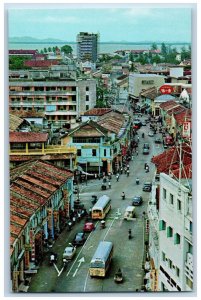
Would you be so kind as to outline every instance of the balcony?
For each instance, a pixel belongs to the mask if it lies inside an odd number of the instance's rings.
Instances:
[[[11,155],[21,155],[19,156],[26,155],[40,155],[57,154],[74,154],[74,156],[77,152],[76,147],[72,146],[68,147],[65,146],[49,145],[46,148],[42,149],[27,149],[27,152],[26,149],[11,149],[9,153]]]
[[[66,116],[70,115],[77,116],[78,111],[77,113],[77,111],[67,110],[60,110],[62,111],[57,111],[47,112],[46,110],[45,115],[51,115],[49,116],[54,115],[54,116],[59,115],[57,116],[61,115],[68,115]]]

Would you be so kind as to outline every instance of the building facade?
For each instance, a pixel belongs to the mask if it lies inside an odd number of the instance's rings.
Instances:
[[[98,57],[98,40],[99,38],[98,34],[84,32],[80,32],[77,36],[77,57],[78,61],[89,61],[96,62]]]
[[[188,180],[183,179],[179,182],[163,172],[160,176],[160,198],[159,221],[159,291],[193,291],[193,256],[192,219],[192,196],[191,185]]]
[[[10,111],[29,111],[33,110],[37,112],[42,112],[49,123],[53,123],[53,127],[61,127],[66,123],[73,127],[82,112],[84,112],[94,107],[96,103],[96,81],[92,79],[82,80],[84,79],[57,80],[49,78],[49,80],[13,80],[9,82],[9,99]]]

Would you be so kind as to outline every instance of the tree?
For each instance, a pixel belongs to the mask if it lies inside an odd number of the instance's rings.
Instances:
[[[134,56],[132,52],[130,52],[129,55],[129,60],[132,62],[134,62]]]
[[[44,54],[44,52],[41,48],[40,53],[43,54]]]
[[[64,54],[69,55],[67,54],[72,54],[73,50],[71,46],[67,45],[65,45],[61,47],[61,52],[64,52]]]
[[[151,50],[157,50],[158,48],[157,44],[154,42],[151,46]]]
[[[44,49],[44,53],[47,53],[47,48],[45,47]]]
[[[164,59],[167,55],[167,47],[164,42],[163,44],[162,42],[161,47],[161,55],[164,56]]]
[[[48,50],[50,53],[52,50],[52,49],[49,45]]]

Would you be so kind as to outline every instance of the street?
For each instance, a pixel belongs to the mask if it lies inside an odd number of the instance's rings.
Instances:
[[[52,250],[58,254],[58,262],[54,265],[49,267],[49,258],[48,253],[44,258],[37,273],[33,275],[28,292],[67,292],[71,293],[78,292],[134,292],[141,289],[143,284],[144,272],[142,267],[144,252],[144,232],[145,228],[144,223],[143,212],[146,212],[151,193],[142,191],[144,181],[153,181],[154,175],[154,166],[150,162],[152,156],[160,153],[164,150],[163,145],[154,143],[155,138],[162,135],[157,134],[152,137],[148,137],[149,125],[141,127],[138,131],[139,140],[138,151],[138,155],[134,152],[134,160],[129,162],[130,168],[130,174],[128,178],[126,174],[120,175],[119,183],[113,174],[111,182],[111,189],[105,191],[101,191],[101,186],[102,180],[89,180],[80,186],[80,199],[87,209],[92,208],[91,199],[94,194],[99,197],[104,194],[110,195],[112,208],[106,218],[106,229],[100,229],[100,221],[94,221],[95,226],[95,230],[87,234],[87,239],[84,245],[77,247],[76,255],[73,260],[69,262],[66,269],[63,268],[62,257],[64,249],[72,240],[76,233],[82,231],[85,221],[84,219],[74,225],[69,233],[65,228],[53,245]],[[114,242],[114,252],[112,261],[107,276],[103,279],[89,277],[89,265],[98,244],[102,240]],[[133,196],[143,196],[143,204],[136,207],[136,219],[127,221],[123,219],[124,212],[127,206],[131,205]],[[117,285],[114,281],[114,274],[120,267],[123,274],[123,283]],[[150,143],[150,153],[147,155],[142,155],[144,143]],[[144,165],[146,162],[150,167],[150,171],[145,174]],[[132,239],[128,240],[128,230],[132,229]],[[126,199],[122,201],[121,194],[124,190]],[[140,184],[136,185],[136,178],[139,178]],[[141,137],[144,131],[145,137]],[[139,119],[144,120],[144,116]]]

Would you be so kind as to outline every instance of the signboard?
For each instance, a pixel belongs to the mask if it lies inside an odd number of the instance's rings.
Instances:
[[[190,129],[191,125],[190,127],[191,123],[189,122],[184,122],[183,125],[183,137],[188,137],[189,139],[190,135]]]
[[[162,94],[170,94],[174,92],[174,90],[172,86],[168,85],[164,85],[159,88],[159,89]]]

